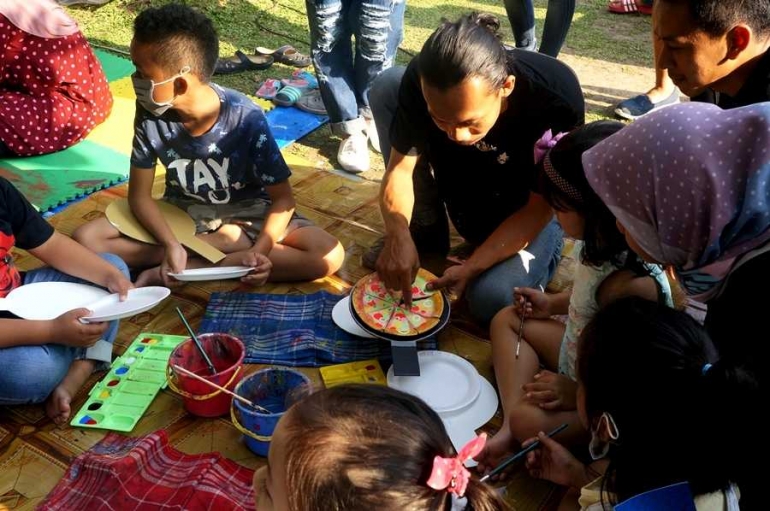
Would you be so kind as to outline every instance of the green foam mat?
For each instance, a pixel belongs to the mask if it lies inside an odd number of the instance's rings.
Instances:
[[[24,194],[27,199],[44,212],[63,204],[125,180],[129,170],[129,157],[114,150],[85,140],[63,151],[46,155],[30,157],[0,159],[0,174],[11,182]]]
[[[131,75],[135,70],[133,63],[127,58],[120,57],[106,51],[98,49],[94,49],[94,52],[101,64],[109,83]]]

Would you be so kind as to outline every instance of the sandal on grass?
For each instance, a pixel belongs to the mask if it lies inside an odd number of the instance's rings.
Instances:
[[[292,85],[284,85],[277,93],[273,99],[274,103],[281,106],[293,106],[302,96],[308,89],[307,87],[300,87]]]
[[[636,0],[610,0],[608,7],[608,11],[612,13],[622,14],[627,13],[634,13],[639,12],[639,9]]]
[[[273,64],[274,60],[271,56],[258,55],[250,56],[238,50],[233,57],[225,59],[219,59],[215,67],[214,74],[228,74],[251,70],[263,70],[268,68]]]
[[[289,45],[285,45],[274,50],[263,47],[257,47],[255,50],[255,54],[260,55],[264,55],[273,57],[275,61],[287,65],[301,68],[309,66],[312,63],[310,57],[300,53],[293,47]]]
[[[300,80],[305,81],[309,84],[310,88],[318,88],[318,80],[314,74],[305,70],[297,70],[292,73],[292,78],[295,80]]]
[[[264,81],[256,92],[256,96],[265,99],[273,99],[281,88],[284,86],[278,79],[268,79]]]
[[[304,111],[318,115],[328,115],[320,93],[318,89],[309,91],[298,99],[295,105],[298,108]]]

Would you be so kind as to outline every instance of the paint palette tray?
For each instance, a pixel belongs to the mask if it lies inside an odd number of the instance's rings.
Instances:
[[[320,368],[320,372],[326,388],[347,383],[368,383],[386,385],[387,380],[377,359],[367,360],[335,365]]]
[[[118,357],[113,363],[107,375],[93,387],[87,400],[69,424],[78,427],[106,429],[127,432],[131,431],[152,402],[159,390],[166,386],[166,369],[170,355],[174,348],[188,337],[180,336],[142,333],[135,339],[122,356]]]

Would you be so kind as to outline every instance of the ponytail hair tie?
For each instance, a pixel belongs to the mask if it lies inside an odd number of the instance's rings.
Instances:
[[[464,463],[476,456],[482,451],[485,445],[487,436],[484,432],[467,443],[459,452],[456,457],[448,458],[444,458],[438,455],[434,457],[432,471],[426,485],[435,490],[444,490],[460,499],[464,496],[470,477],[470,472],[465,468]]]
[[[534,149],[534,160],[535,164],[539,164],[550,149],[554,147],[562,137],[566,135],[566,132],[561,132],[554,136],[549,128],[535,144]]]

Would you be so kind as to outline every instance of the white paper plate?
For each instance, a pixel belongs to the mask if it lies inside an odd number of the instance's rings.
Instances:
[[[387,374],[387,381],[389,386],[420,398],[438,413],[457,412],[469,407],[478,397],[481,385],[478,378],[478,373],[474,366],[460,356],[451,353],[439,351],[421,351],[418,355],[421,375],[417,377],[413,376],[395,376],[392,364]]]
[[[337,326],[348,333],[355,336],[366,338],[376,338],[364,330],[355,322],[351,315],[349,301],[350,303],[350,296],[346,296],[336,303],[332,311],[332,319]]]
[[[0,298],[0,310],[6,310],[22,318],[32,320],[48,320],[53,319],[68,311],[83,307],[109,295],[108,291],[88,284],[59,282],[39,282],[20,286],[11,291],[6,298]]]
[[[476,436],[476,430],[488,422],[497,411],[499,403],[497,394],[493,386],[482,376],[478,375],[481,390],[477,399],[467,409],[457,412],[440,414],[452,442],[458,452],[468,442]],[[476,461],[470,460],[464,466],[472,467],[477,465]]]
[[[179,273],[169,273],[169,275],[180,281],[202,281],[219,280],[240,278],[245,276],[255,269],[247,266],[226,266],[224,267],[214,267],[191,269],[185,270]]]
[[[118,294],[111,294],[95,302],[85,306],[93,312],[88,316],[81,319],[89,323],[110,321],[132,316],[148,310],[152,308],[171,294],[169,288],[157,286],[158,287],[146,287],[129,290],[126,301],[120,302]]]

